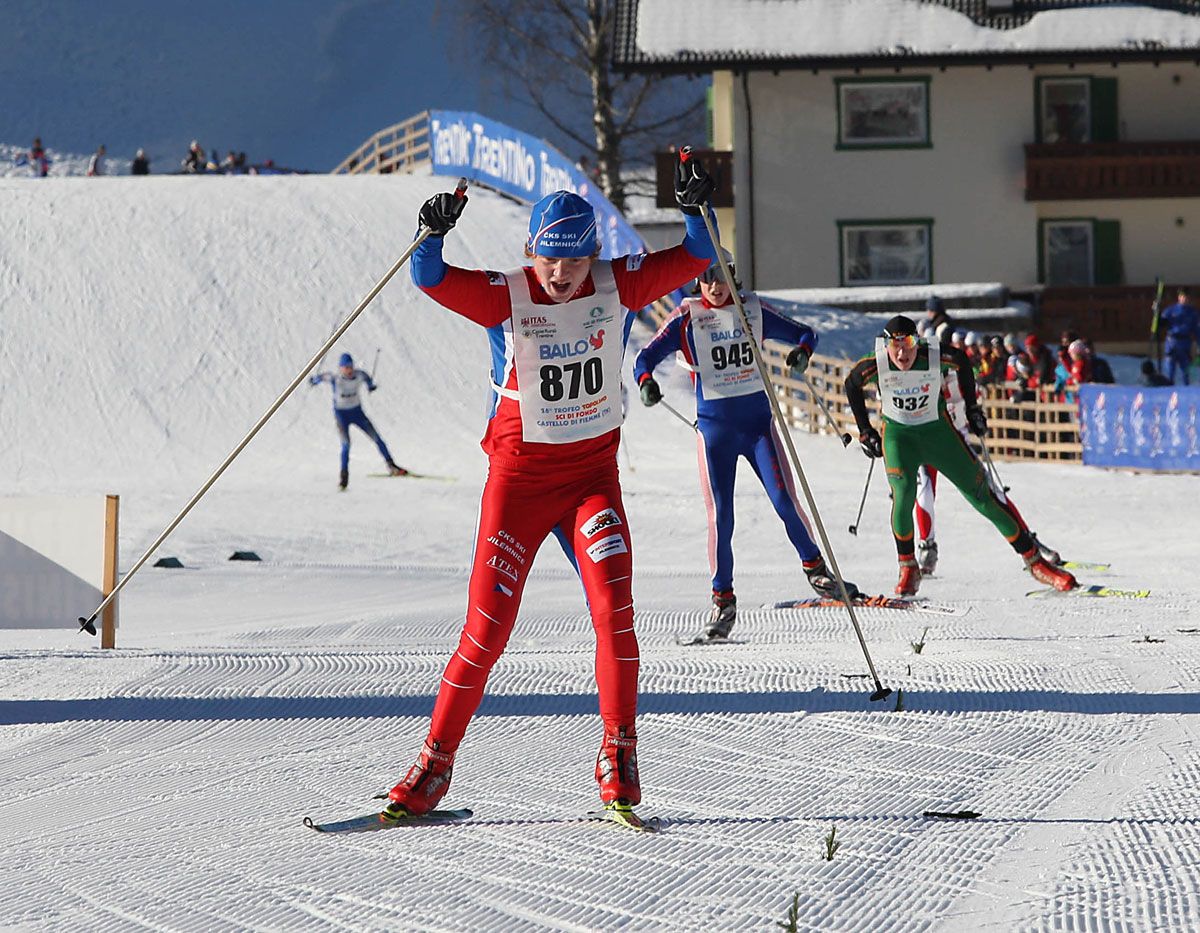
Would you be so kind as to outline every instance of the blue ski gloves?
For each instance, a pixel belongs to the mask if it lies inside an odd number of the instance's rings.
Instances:
[[[859,438],[861,448],[866,455],[871,458],[879,458],[883,456],[882,441],[881,437],[878,431],[872,427],[868,427],[865,431],[861,433]]]
[[[639,391],[642,403],[648,407],[652,407],[662,400],[662,394],[660,388],[652,376],[649,376],[641,382]]]
[[[440,193],[427,200],[420,210],[419,221],[421,225],[429,230],[431,236],[442,237],[454,227],[468,200],[467,196],[457,197],[452,193]]]

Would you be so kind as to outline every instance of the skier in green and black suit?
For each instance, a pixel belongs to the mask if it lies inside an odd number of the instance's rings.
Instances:
[[[899,557],[900,573],[896,594],[916,595],[922,577],[915,557],[913,514],[919,467],[923,464],[936,468],[957,487],[975,509],[988,518],[1023,559],[1033,577],[1062,591],[1079,586],[1073,575],[1044,561],[1031,537],[990,488],[984,468],[955,427],[947,411],[943,391],[944,378],[957,378],[965,401],[977,399],[973,369],[963,353],[952,347],[918,339],[914,322],[900,314],[889,321],[872,354],[861,358],[845,381],[845,391],[857,423],[862,448],[868,457],[883,457],[892,494],[892,529]],[[871,425],[863,391],[868,384],[876,384],[880,396],[882,435]],[[970,402],[964,410],[969,427],[979,438],[987,435],[987,417],[977,403]]]

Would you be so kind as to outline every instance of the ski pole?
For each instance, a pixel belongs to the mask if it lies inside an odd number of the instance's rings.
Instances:
[[[1161,303],[1165,284],[1160,275],[1156,279],[1156,295],[1152,303],[1152,316],[1148,354],[1148,358],[1157,358],[1157,371],[1162,372],[1161,344],[1158,335],[1161,312]]]
[[[808,378],[806,374],[801,374],[801,379],[807,388],[810,394],[817,402],[829,424],[833,428],[835,433],[838,433],[838,426],[826,404],[822,396],[818,394]],[[844,447],[848,447],[852,440],[851,434],[843,432],[840,437]]]
[[[659,403],[676,418],[694,430],[698,429],[695,421],[690,421],[677,410],[664,400],[660,399]]]
[[[997,488],[1001,489],[1006,494],[1011,488],[1004,484],[999,476],[983,436],[976,435],[979,442],[983,459],[988,469]]]
[[[877,673],[830,543],[825,530],[804,472],[801,465],[771,382],[769,373],[757,343],[753,336],[741,298],[721,248],[717,234],[705,204],[701,206],[701,213],[724,281],[730,292],[744,331],[752,339],[748,341],[776,423],[784,440],[791,463],[799,479],[823,545],[838,584],[839,590],[865,658],[876,688],[869,698],[873,701],[883,700],[891,694],[890,688],[884,687]],[[693,151],[689,145],[680,150],[680,160],[686,162]]]
[[[380,348],[377,347],[376,353],[372,365],[370,372],[370,377],[373,383],[374,381],[380,352]]]
[[[308,361],[287,387],[175,517],[154,542],[123,577],[89,617],[79,617],[79,630],[96,636],[95,621],[195,505],[205,494],[322,358],[373,300],[431,233],[428,228],[421,228],[417,237],[358,305]],[[460,178],[454,193],[457,198],[464,198],[467,188],[466,178]]]
[[[859,509],[855,521],[848,529],[851,534],[857,536],[858,526],[861,520],[873,471],[874,464],[877,458],[871,457],[867,476]]]

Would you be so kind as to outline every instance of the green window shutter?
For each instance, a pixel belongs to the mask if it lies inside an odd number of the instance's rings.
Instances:
[[[1091,137],[1093,142],[1108,142],[1117,141],[1119,135],[1117,78],[1098,78],[1092,77],[1091,82]]]
[[[1120,231],[1120,221],[1096,220],[1093,226],[1094,276],[1096,285],[1121,285],[1124,279],[1121,254]]]

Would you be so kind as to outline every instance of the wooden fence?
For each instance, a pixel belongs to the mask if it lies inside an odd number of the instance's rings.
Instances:
[[[1048,390],[1041,390],[1036,401],[1012,402],[1007,397],[1012,385],[990,385],[981,388],[981,401],[989,422],[988,451],[995,460],[1044,460],[1081,463],[1081,450],[1076,403],[1055,401]],[[814,353],[803,380],[793,377],[785,362],[786,350],[779,350],[777,344],[767,344],[763,355],[784,416],[793,428],[811,433],[849,434],[856,439],[859,431],[844,392],[844,382],[856,361]],[[647,313],[655,327],[659,326],[674,309],[660,300]],[[879,413],[877,396],[868,392],[868,404],[876,421]],[[830,425],[815,396],[823,401],[834,423]]]
[[[377,132],[348,156],[333,170],[332,174],[386,174],[398,171],[411,171],[417,166],[430,161],[429,112],[423,112]]]

